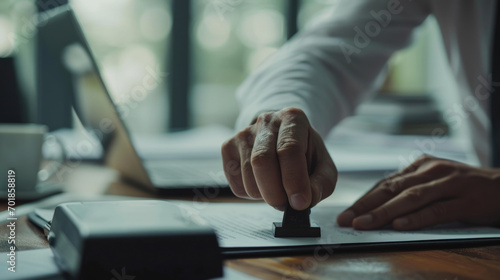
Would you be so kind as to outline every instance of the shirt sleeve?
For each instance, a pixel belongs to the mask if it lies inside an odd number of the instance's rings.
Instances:
[[[261,111],[280,110],[287,107],[297,107],[305,112],[314,128],[324,137],[341,119],[351,114],[359,102],[381,85],[385,66],[390,56],[396,51],[410,45],[412,32],[425,20],[429,13],[428,1],[394,0],[384,1],[362,0],[341,0],[332,10],[310,24],[282,47],[277,54],[247,78],[238,89],[236,95],[240,109],[240,114],[236,123],[236,129],[244,129]]]

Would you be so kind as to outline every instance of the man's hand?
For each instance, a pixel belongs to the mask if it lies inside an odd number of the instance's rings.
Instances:
[[[357,229],[365,230],[379,228],[391,222],[395,230],[411,230],[446,222],[459,221],[482,225],[498,225],[500,221],[500,170],[494,169],[475,168],[459,163],[427,156],[423,156],[404,170],[381,181],[365,195],[340,215],[337,219],[338,224],[342,226],[351,226]]]
[[[288,199],[293,209],[302,210],[315,205],[320,201],[333,193],[337,178],[337,170],[320,136],[310,125],[306,115],[298,108],[287,108],[280,111],[260,114],[252,125],[241,131],[222,145],[222,153],[225,174],[233,192],[236,196],[254,199],[264,199],[269,205],[283,211]]]

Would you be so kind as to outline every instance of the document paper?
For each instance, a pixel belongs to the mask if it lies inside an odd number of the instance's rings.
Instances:
[[[281,221],[284,214],[263,203],[213,203],[197,204],[181,202],[177,204],[190,219],[199,220],[207,223],[214,228],[219,239],[219,244],[222,248],[231,249],[250,249],[316,245],[341,245],[367,243],[384,243],[417,241],[462,240],[494,238],[500,240],[500,228],[468,226],[460,223],[445,224],[415,231],[395,231],[389,226],[380,230],[360,231],[345,227],[339,227],[336,222],[336,217],[347,207],[335,205],[318,205],[312,209],[311,222],[321,227],[321,238],[274,238],[272,230],[272,223]]]

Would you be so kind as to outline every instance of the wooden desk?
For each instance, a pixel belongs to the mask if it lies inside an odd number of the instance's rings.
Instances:
[[[474,279],[500,279],[500,246],[489,246],[485,247],[438,250],[350,253],[335,253],[329,256],[309,256],[274,258],[242,259],[226,261],[225,265],[261,279],[406,279],[447,279],[451,280]],[[144,197],[153,197],[155,196],[132,186],[122,180],[115,171],[101,166],[84,164],[75,168],[65,179],[65,187],[67,192],[86,194],[111,194]],[[40,248],[47,248],[48,244],[43,235],[42,231],[28,221],[26,217],[22,217],[17,221],[16,240],[19,250],[24,250]],[[351,201],[365,190],[350,187],[337,189],[332,199],[343,201]],[[3,241],[7,235],[7,229],[4,222],[0,228],[0,234],[1,238],[0,251],[4,252],[8,250],[7,243]],[[210,201],[228,202],[245,201],[234,197],[218,197]],[[348,185],[350,180],[355,180],[348,175],[342,174],[339,179],[339,186]],[[1,211],[7,207],[4,200],[0,205]],[[192,200],[192,196],[180,199]]]

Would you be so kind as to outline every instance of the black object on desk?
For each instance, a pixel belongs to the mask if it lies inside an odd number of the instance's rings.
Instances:
[[[209,279],[222,276],[222,256],[215,233],[211,228],[198,222],[195,217],[181,211],[175,204],[163,201],[143,200],[145,201],[114,201],[67,203],[59,205],[55,210],[48,239],[58,266],[72,279],[99,279],[108,280],[124,274],[137,279]]]
[[[283,222],[277,222],[273,223],[273,232],[275,237],[321,237],[321,232],[320,227],[312,227],[310,221],[310,215],[311,211],[310,208],[303,210],[296,210],[291,207],[289,203],[288,203],[285,210],[283,218]]]

